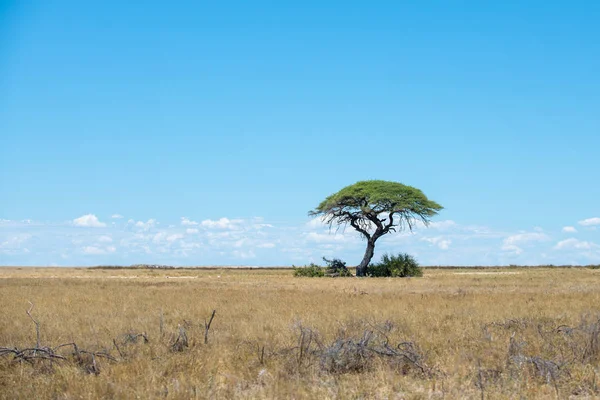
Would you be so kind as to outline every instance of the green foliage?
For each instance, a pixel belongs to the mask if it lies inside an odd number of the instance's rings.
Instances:
[[[334,214],[338,217],[344,217],[345,212],[359,212],[354,216],[370,214],[376,215],[383,212],[393,213],[412,218],[420,218],[424,220],[437,214],[443,207],[437,203],[428,199],[421,190],[400,183],[380,180],[370,180],[368,181],[360,181],[352,185],[348,186],[329,196],[323,201],[319,205],[315,210],[311,211],[310,215],[321,215]]]
[[[324,257],[323,259],[327,265],[327,269],[326,274],[331,276],[348,277],[353,276],[351,272],[347,269],[346,263],[339,259],[335,258],[330,260]]]
[[[353,276],[346,266],[346,263],[339,259],[334,258],[330,260],[323,257],[323,259],[327,265],[325,268],[312,263],[306,266],[300,267],[293,267],[295,277],[323,277],[327,276],[336,277],[349,277]]]
[[[313,263],[308,265],[303,267],[293,267],[294,272],[294,276],[299,277],[325,277],[325,268],[319,266]]]
[[[384,254],[380,262],[375,264],[372,264],[367,267],[366,275],[374,277],[419,277],[423,275],[422,270],[415,258],[408,254],[404,253],[401,253],[397,255],[392,255]]]

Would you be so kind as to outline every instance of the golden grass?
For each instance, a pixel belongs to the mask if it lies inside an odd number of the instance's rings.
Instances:
[[[116,362],[98,358],[99,375],[85,373],[86,360],[81,365],[71,361],[18,363],[9,355],[0,357],[0,398],[55,398],[59,399],[132,398],[415,398],[567,398],[575,396],[600,397],[599,363],[590,328],[600,315],[600,270],[555,268],[473,270],[425,270],[424,277],[404,279],[294,278],[289,270],[126,270],[39,268],[1,268],[0,273],[0,347],[21,348],[35,346],[35,326],[26,314],[29,300],[36,305],[31,314],[41,323],[41,345],[51,347],[74,341],[81,349],[110,351]],[[324,347],[340,337],[359,337],[366,331],[377,331],[383,322],[391,320],[390,343],[413,341],[421,350],[432,373],[423,375],[414,369],[398,368],[379,357],[361,371],[335,374],[321,368],[318,356],[298,355],[299,325],[318,331]],[[521,343],[520,355],[560,365],[558,374],[541,373],[533,362],[516,360],[508,350],[512,336],[514,345]],[[170,350],[181,326],[191,342],[181,353]],[[146,332],[150,342],[125,343],[123,334]],[[217,313],[204,345],[204,322],[215,308]],[[558,326],[583,327],[569,337]],[[587,345],[592,356],[579,360]],[[121,356],[113,344],[113,338],[120,344]]]

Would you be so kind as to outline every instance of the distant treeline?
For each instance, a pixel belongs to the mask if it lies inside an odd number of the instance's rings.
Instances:
[[[174,269],[177,267],[165,265],[159,265],[139,264],[135,264],[133,265],[128,266],[114,265],[105,265],[90,267],[92,269]]]
[[[135,264],[130,266],[112,265],[104,265],[89,267],[91,269],[162,269],[168,270],[172,269],[183,270],[195,270],[199,269],[206,270],[231,269],[242,270],[269,269],[275,270],[280,269],[290,269],[293,267],[269,267],[247,266],[179,266],[161,265],[139,264]]]
[[[177,266],[150,264],[135,264],[130,266],[110,265],[104,265],[89,267],[91,269],[178,269],[182,270],[191,269],[201,269],[205,270],[220,269],[255,270],[253,269],[270,269],[274,270],[285,269],[292,269],[292,266],[288,267],[254,267],[250,266],[244,267],[213,266],[207,267],[199,266],[195,267],[187,266]],[[480,270],[499,268],[504,269],[540,268],[577,268],[600,269],[600,264],[590,265],[557,265],[550,264],[546,265],[519,265],[497,266],[422,266],[422,268],[433,269],[457,269]],[[349,267],[349,269],[354,269],[354,267]]]
[[[512,265],[504,266],[501,265],[497,266],[422,266],[422,268],[435,269],[467,269],[471,270],[494,269],[510,269],[551,268],[581,268],[596,269],[600,269],[600,265],[555,265],[551,264],[539,265],[518,265],[510,264]]]

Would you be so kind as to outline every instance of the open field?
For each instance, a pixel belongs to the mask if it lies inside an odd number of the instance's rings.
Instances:
[[[0,356],[0,398],[54,398],[59,399],[128,398],[402,398],[413,399],[442,398],[600,398],[600,270],[584,268],[535,268],[471,270],[426,269],[422,278],[397,279],[381,278],[294,278],[290,270],[179,269],[161,270],[34,268],[0,268],[0,347],[20,350],[36,346],[36,328],[26,311],[34,304],[31,315],[40,325],[40,348],[51,347],[56,361],[42,359],[43,351],[26,353],[10,352]],[[205,322],[214,309],[217,313],[207,333]]]

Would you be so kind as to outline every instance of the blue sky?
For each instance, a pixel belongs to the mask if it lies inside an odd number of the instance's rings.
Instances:
[[[337,2],[221,2],[215,5],[202,2],[98,2],[0,2],[0,265],[87,265],[150,262],[184,265],[288,265],[320,260],[322,255],[343,257],[350,264],[359,263],[364,245],[350,230],[335,235],[306,216],[328,194],[362,179],[386,179],[416,186],[445,207],[431,227],[383,239],[376,251],[411,252],[424,264],[462,265],[600,263],[600,195],[598,154],[600,145],[600,3],[594,1],[464,2]]]

